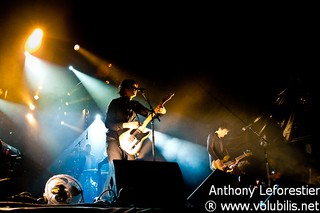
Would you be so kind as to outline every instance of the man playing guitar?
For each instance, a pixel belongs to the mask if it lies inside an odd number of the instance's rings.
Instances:
[[[228,152],[223,143],[223,138],[228,134],[230,130],[227,126],[226,124],[222,123],[217,126],[215,131],[209,134],[207,138],[207,149],[209,156],[209,160],[210,168],[213,172],[217,169],[225,172],[232,173],[237,166],[240,160],[245,157],[251,155],[251,152],[247,151],[243,153],[245,154],[239,156],[233,160],[229,160],[230,156]]]
[[[222,137],[223,139],[228,133],[230,131],[226,124],[218,124],[215,131],[209,134],[207,138],[207,150],[209,155],[209,159],[210,169],[213,171],[217,169],[223,171],[227,170],[227,166],[223,164],[225,163],[224,162],[228,161],[230,157],[228,152],[223,143]]]

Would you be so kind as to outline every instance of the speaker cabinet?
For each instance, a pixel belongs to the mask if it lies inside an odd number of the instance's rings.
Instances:
[[[114,164],[116,184],[119,196],[119,197],[117,202],[121,205],[128,206],[165,208],[168,207],[180,207],[184,205],[186,196],[185,195],[185,186],[180,168],[178,164],[174,162],[139,161],[133,161],[113,160]]]

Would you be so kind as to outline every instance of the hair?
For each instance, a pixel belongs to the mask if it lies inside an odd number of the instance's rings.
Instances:
[[[122,81],[118,88],[118,92],[120,96],[124,96],[124,91],[125,89],[129,89],[130,88],[136,84],[137,84],[136,81],[135,81],[131,79],[126,79]]]
[[[222,123],[218,123],[215,128],[217,131],[219,128],[224,129],[229,129],[230,131],[230,129],[229,125],[225,122],[220,122]]]

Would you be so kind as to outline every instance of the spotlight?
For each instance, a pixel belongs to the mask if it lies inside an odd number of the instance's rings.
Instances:
[[[74,50],[77,51],[80,49],[80,45],[76,44],[75,46],[74,44]]]
[[[39,28],[38,28],[33,31],[33,32],[29,37],[25,43],[25,51],[29,53],[33,53],[37,51],[40,47],[42,42],[43,35],[43,31]]]
[[[48,180],[45,186],[45,191],[43,195],[45,201],[49,204],[57,205],[58,204],[72,204],[83,203],[84,201],[83,194],[83,190],[81,184],[74,178],[68,175],[64,174],[58,174],[60,175],[55,175]]]

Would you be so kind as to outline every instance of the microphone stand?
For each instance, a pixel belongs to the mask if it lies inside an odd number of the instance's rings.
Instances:
[[[81,142],[84,141],[85,138],[82,138],[74,147],[77,151],[76,161],[75,164],[76,164],[75,167],[76,167],[74,171],[74,174],[75,178],[79,178],[77,177],[79,176],[81,172],[79,166],[80,168],[80,156],[81,146]]]
[[[151,124],[152,138],[151,142],[152,146],[152,157],[154,162],[155,160],[155,143],[154,128],[154,116],[152,116],[152,118],[150,122]],[[143,90],[142,91],[141,93],[143,97],[148,104],[151,110],[150,110],[152,114],[155,113],[154,109],[151,104],[149,100],[146,96]],[[157,116],[156,116],[159,121],[160,121],[159,117]]]
[[[260,144],[263,148],[264,152],[265,162],[267,178],[268,187],[270,188],[271,184],[271,179],[270,175],[268,157],[266,148],[269,144],[269,142],[263,137],[249,126],[248,129],[249,129],[256,135],[260,138]]]

